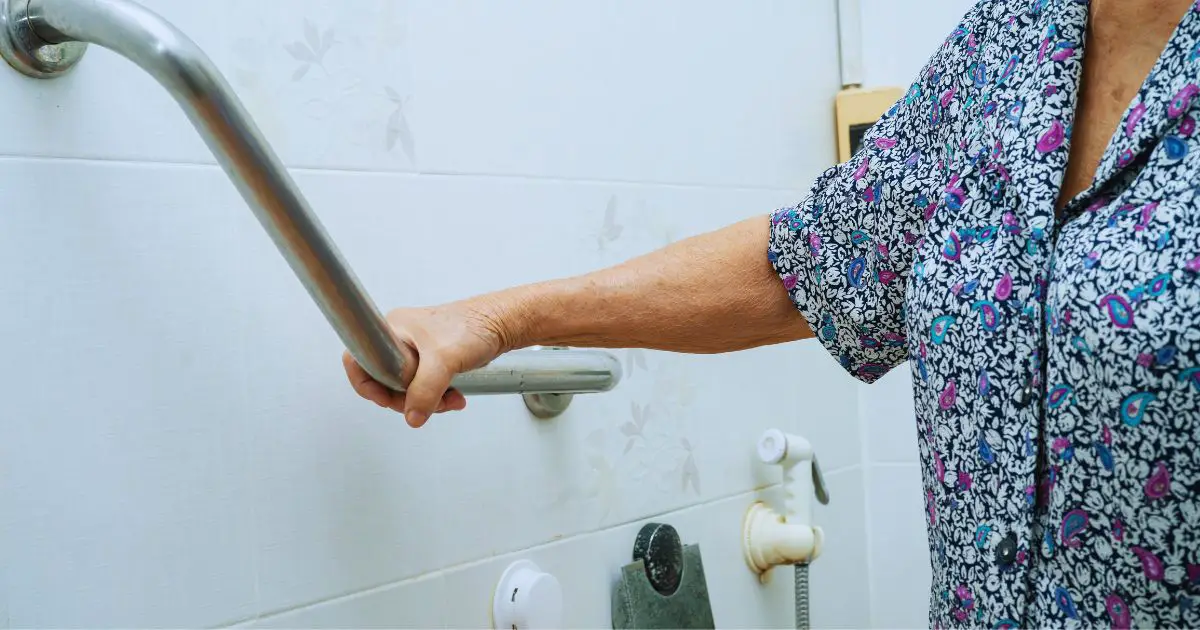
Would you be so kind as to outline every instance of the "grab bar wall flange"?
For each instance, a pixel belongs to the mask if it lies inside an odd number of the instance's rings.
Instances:
[[[0,0],[0,55],[15,69],[28,76],[36,78],[52,78],[70,71],[82,58],[87,48],[87,42],[74,41],[52,44],[41,39],[32,26],[28,0]]]
[[[174,97],[346,347],[364,369],[385,386],[402,392],[417,362],[413,350],[392,336],[390,328],[341,256],[296,185],[230,87],[209,59],[187,36],[158,15],[131,0],[0,0],[0,55],[18,71],[36,78],[55,78],[77,65],[89,42],[115,51],[148,72]],[[559,414],[570,401],[570,396],[555,397],[549,407],[539,394],[564,395],[612,390],[621,377],[620,363],[607,351],[530,349],[507,353],[482,368],[458,375],[451,385],[465,394],[524,394],[528,408],[540,417]]]

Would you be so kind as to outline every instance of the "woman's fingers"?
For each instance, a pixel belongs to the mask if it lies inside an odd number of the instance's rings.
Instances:
[[[441,307],[422,309],[397,309],[388,314],[387,319],[397,342],[406,345],[415,355],[415,374],[403,393],[392,391],[374,379],[347,353],[343,354],[343,366],[352,386],[358,395],[379,405],[403,414],[408,424],[414,427],[423,426],[434,413],[463,410],[467,402],[461,392],[451,389],[452,377],[470,367],[485,365],[497,356],[503,346],[498,332],[489,326],[489,319],[477,308],[457,303]]]
[[[345,352],[343,356],[343,365],[348,378],[354,390],[362,397],[382,407],[389,407],[392,402],[392,392],[372,378],[353,358],[349,353]]]
[[[418,364],[416,373],[405,394],[406,401],[403,412],[407,423],[414,427],[421,427],[433,413],[442,410],[443,399],[447,396],[453,373],[436,355],[422,357]]]
[[[403,415],[406,402],[404,393],[400,392],[393,392],[389,391],[390,398],[388,404],[384,405],[388,408]]]
[[[451,389],[443,396],[442,403],[442,409],[439,411],[462,411],[466,406],[467,402],[465,396],[457,390]]]
[[[348,353],[343,353],[343,364],[347,377],[356,393],[378,405],[406,415],[411,405],[405,392],[393,392],[373,379]],[[430,414],[464,409],[466,405],[465,396],[457,390],[449,389],[436,402],[431,412],[428,401],[433,393],[420,394],[414,407],[418,414],[424,412],[424,416],[416,415],[410,425],[419,426],[425,422]],[[425,383],[431,383],[425,387],[435,390],[440,386],[428,380],[439,381],[444,380],[448,387],[450,377],[444,370],[442,374],[428,374],[425,379],[418,383],[419,388]]]

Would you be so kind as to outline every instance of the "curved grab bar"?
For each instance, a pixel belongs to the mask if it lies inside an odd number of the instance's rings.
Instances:
[[[88,42],[113,50],[147,71],[175,98],[351,354],[377,380],[396,391],[403,391],[417,362],[411,348],[392,337],[388,325],[345,262],[284,167],[213,63],[187,36],[158,15],[130,0],[0,0],[0,54],[16,69],[33,77],[50,78],[70,70],[83,54]],[[620,363],[607,352],[579,350],[522,350],[503,355],[484,368],[459,375],[451,384],[465,394],[566,394],[608,391],[620,378]]]

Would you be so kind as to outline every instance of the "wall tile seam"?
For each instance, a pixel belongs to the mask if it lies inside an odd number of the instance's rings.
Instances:
[[[295,174],[339,174],[365,176],[398,177],[438,179],[456,179],[507,180],[555,184],[572,184],[593,186],[632,187],[652,188],[673,190],[737,192],[756,193],[785,193],[793,195],[804,195],[802,188],[754,185],[714,184],[680,181],[667,181],[555,176],[517,173],[494,173],[463,171],[422,170],[418,171],[375,169],[323,166],[285,165],[286,171]],[[87,165],[118,165],[132,167],[153,167],[186,168],[220,170],[216,162],[173,160],[147,160],[94,156],[19,154],[0,153],[0,161],[59,162]]]
[[[842,466],[826,470],[822,469],[822,474],[826,477],[834,477],[849,473],[862,468],[861,463],[853,463]],[[771,484],[775,486],[779,484]]]

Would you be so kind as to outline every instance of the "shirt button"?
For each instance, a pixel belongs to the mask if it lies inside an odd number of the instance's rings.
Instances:
[[[1032,382],[1032,378],[1027,379],[1025,385],[1014,395],[1014,402],[1019,409],[1027,406],[1032,402],[1035,393]]]
[[[1015,562],[1017,551],[1017,536],[1013,533],[1009,533],[999,544],[995,551],[995,563],[1002,568],[1006,568],[1010,566]]]
[[[1034,377],[1033,372],[1035,368],[1034,362],[1031,355],[1027,360],[1025,366],[1026,375],[1024,384],[1014,397],[1014,402],[1019,409],[1028,406],[1034,399],[1036,393],[1034,385]]]

